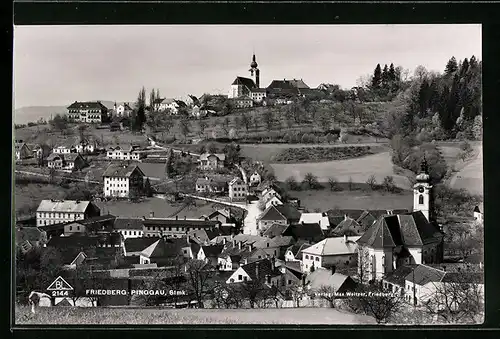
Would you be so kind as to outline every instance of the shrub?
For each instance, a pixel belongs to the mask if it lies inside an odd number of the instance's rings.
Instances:
[[[394,182],[394,178],[391,176],[386,176],[383,181],[382,185],[384,189],[388,192],[394,192],[396,186],[395,186]]]

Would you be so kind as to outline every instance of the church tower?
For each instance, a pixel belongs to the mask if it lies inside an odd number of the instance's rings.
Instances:
[[[258,68],[258,63],[257,65],[255,54],[253,54],[252,61],[250,65],[251,68],[249,70],[252,80],[254,80],[254,84],[255,83],[257,88],[260,88],[260,71]]]
[[[428,221],[433,221],[434,216],[433,213],[433,204],[432,187],[428,170],[428,165],[424,155],[424,158],[421,164],[421,169],[420,173],[416,177],[416,182],[413,188],[414,194],[413,211],[420,211],[424,214]]]

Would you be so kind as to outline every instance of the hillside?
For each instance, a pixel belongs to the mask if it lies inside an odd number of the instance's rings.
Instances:
[[[41,118],[48,120],[50,119],[51,115],[62,114],[66,112],[66,108],[70,104],[62,106],[28,106],[15,109],[14,113],[14,124],[25,124],[29,122],[35,122]],[[107,101],[101,100],[102,103],[109,109],[113,108],[114,101]]]

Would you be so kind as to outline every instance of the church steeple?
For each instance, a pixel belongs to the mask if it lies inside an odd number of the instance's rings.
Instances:
[[[434,217],[433,212],[433,202],[432,187],[429,173],[428,168],[428,164],[424,154],[423,159],[421,163],[421,168],[420,172],[416,177],[416,182],[413,188],[414,192],[414,198],[413,211],[420,211],[424,214],[428,221],[432,221]]]
[[[255,83],[257,88],[261,87],[259,86],[260,70],[258,69],[258,65],[256,61],[256,57],[254,52],[253,54],[252,60],[251,62],[249,71],[251,76]]]

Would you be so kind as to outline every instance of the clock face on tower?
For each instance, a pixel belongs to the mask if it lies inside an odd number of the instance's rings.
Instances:
[[[420,186],[418,189],[419,194],[420,193],[423,193],[424,191],[424,187]]]

